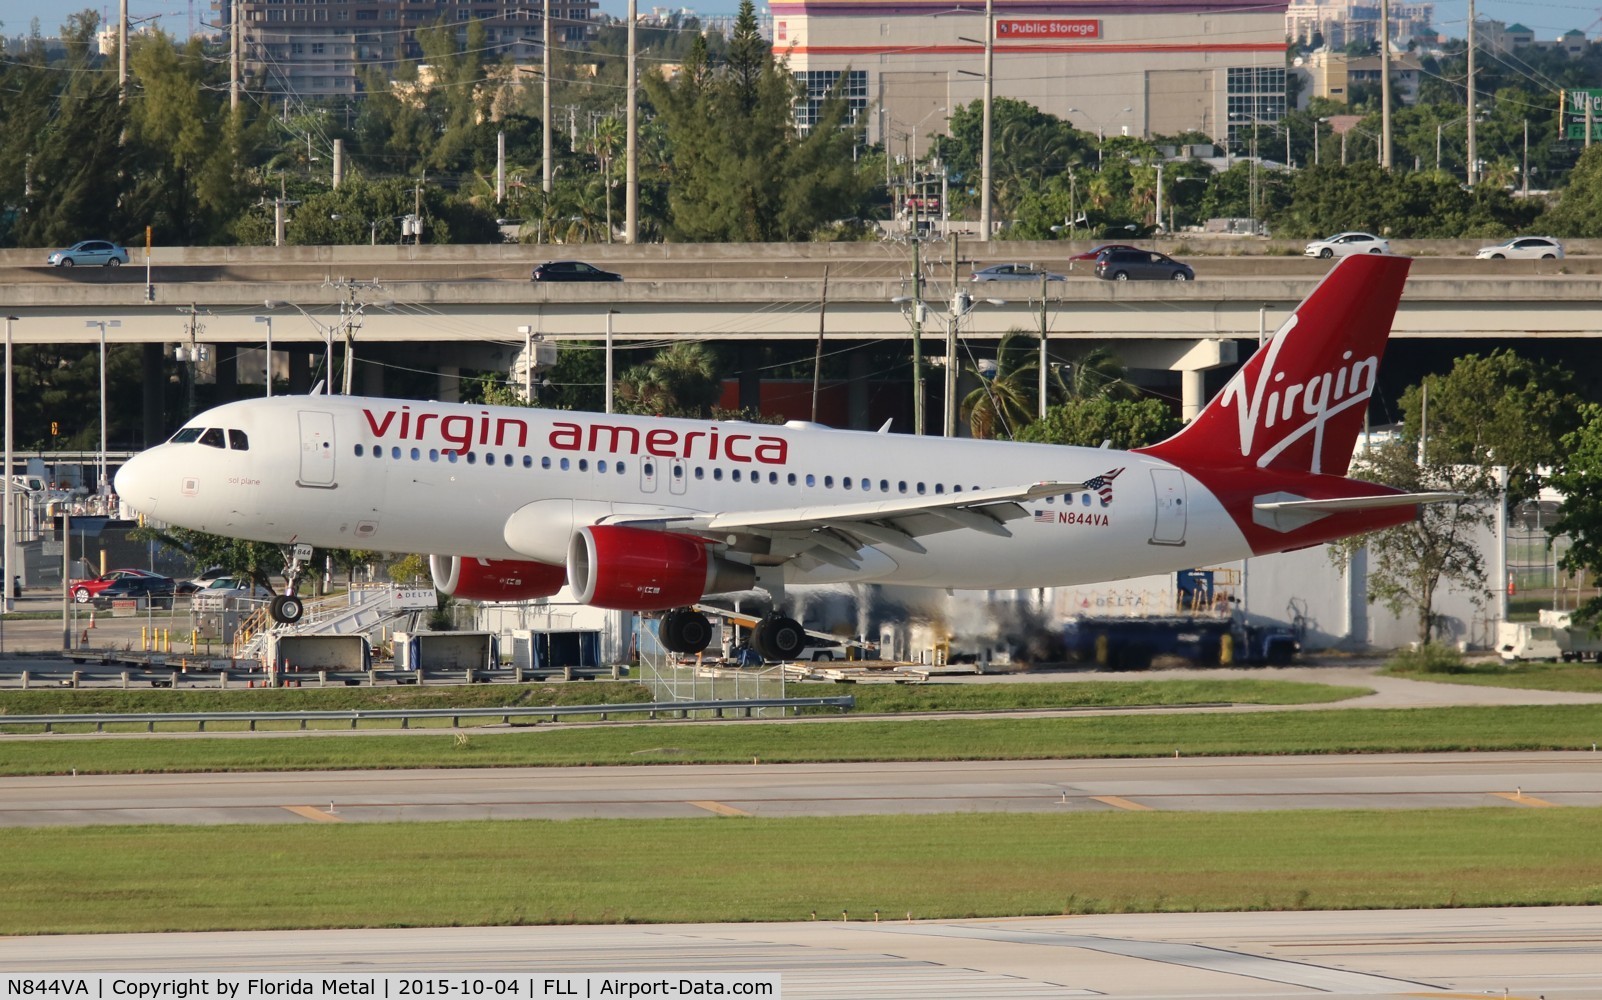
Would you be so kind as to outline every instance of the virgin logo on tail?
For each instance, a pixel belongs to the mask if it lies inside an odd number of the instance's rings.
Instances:
[[[1193,472],[1203,468],[1230,469],[1251,468],[1300,473],[1345,475],[1376,383],[1379,365],[1411,261],[1387,255],[1356,255],[1341,259],[1267,343],[1253,355],[1198,417],[1173,437],[1141,451]]]
[[[1219,396],[1219,406],[1236,410],[1240,455],[1244,458],[1254,457],[1258,468],[1268,467],[1290,446],[1310,433],[1313,437],[1309,472],[1323,472],[1324,430],[1331,418],[1370,399],[1376,382],[1379,358],[1375,353],[1354,362],[1352,350],[1342,352],[1340,367],[1288,385],[1286,372],[1277,368],[1276,361],[1299,317],[1293,315],[1269,343],[1264,361],[1253,379],[1245,370],[1232,379]],[[1258,431],[1272,431],[1277,425],[1281,428],[1276,443],[1256,451]]]

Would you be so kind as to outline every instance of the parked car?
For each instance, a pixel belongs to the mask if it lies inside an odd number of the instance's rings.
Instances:
[[[174,597],[174,593],[171,587],[163,586],[156,580],[133,576],[128,576],[110,582],[87,600],[79,603],[91,603],[98,608],[106,608],[113,600],[121,599],[146,598],[151,606],[171,608]],[[172,581],[159,577],[170,585]]]
[[[994,265],[974,272],[971,279],[975,282],[1018,281],[1040,281],[1043,277],[1049,281],[1065,281],[1064,275],[1049,272],[1030,264],[1016,263]]]
[[[213,581],[219,578],[231,575],[223,566],[212,566],[193,577],[178,582],[178,594],[191,594],[210,586]]]
[[[1322,240],[1313,241],[1307,244],[1303,255],[1325,259],[1359,253],[1390,253],[1390,246],[1388,241],[1380,237],[1366,232],[1350,231],[1340,233]]]
[[[110,592],[109,596],[147,596],[171,598],[177,590],[176,582],[172,579],[150,571],[135,569],[116,569],[96,577],[72,581],[69,585],[69,591],[75,603],[86,604]]]
[[[531,279],[535,281],[602,281],[615,282],[623,280],[622,274],[603,270],[581,261],[565,261],[551,261],[540,264],[533,269]]]
[[[1163,280],[1186,281],[1194,280],[1194,271],[1187,265],[1158,252],[1127,248],[1105,250],[1098,257],[1095,264],[1097,277],[1107,280]]]
[[[196,612],[219,611],[229,606],[230,601],[249,601],[266,602],[277,596],[270,590],[245,578],[221,577],[214,580],[206,587],[196,592],[191,599],[191,609]]]
[[[86,240],[75,244],[71,247],[53,252],[48,256],[48,263],[55,267],[67,267],[96,265],[115,267],[128,263],[129,257],[127,250],[116,244],[102,240]]]
[[[822,662],[843,661],[848,659],[847,652],[844,646],[838,641],[810,639],[808,644],[793,658],[798,662]]]
[[[1476,259],[1562,259],[1565,255],[1563,245],[1554,238],[1539,236],[1514,237],[1504,243],[1479,249],[1476,254]]]

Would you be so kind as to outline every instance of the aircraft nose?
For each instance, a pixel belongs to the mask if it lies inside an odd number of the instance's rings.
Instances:
[[[156,463],[149,453],[143,453],[130,458],[114,476],[114,490],[126,505],[145,515],[153,514],[156,506],[157,475],[154,467]]]

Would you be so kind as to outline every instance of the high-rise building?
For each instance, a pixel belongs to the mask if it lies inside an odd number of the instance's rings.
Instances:
[[[545,39],[541,0],[214,0],[224,23],[231,22],[236,9],[243,29],[242,72],[257,90],[303,98],[350,96],[359,92],[359,71],[373,67],[389,73],[400,63],[421,61],[423,54],[416,37],[417,30],[445,22],[456,26],[459,39],[465,41],[469,23],[477,21],[485,28],[486,57],[508,55],[520,62],[539,60]],[[599,0],[553,0],[550,11],[552,44],[559,46],[581,43],[591,31]]]

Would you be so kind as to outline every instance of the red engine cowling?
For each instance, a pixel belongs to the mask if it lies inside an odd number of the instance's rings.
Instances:
[[[692,537],[666,532],[620,526],[595,525],[579,529],[570,542],[567,569],[578,602],[604,608],[634,611],[663,610],[692,604],[708,594],[747,590],[755,583],[752,567],[717,558],[709,553],[707,543]]]
[[[564,567],[531,561],[477,559],[469,557],[432,555],[430,559],[430,570],[435,588],[448,596],[478,601],[499,602],[527,600],[554,595],[564,586],[566,577]]]

